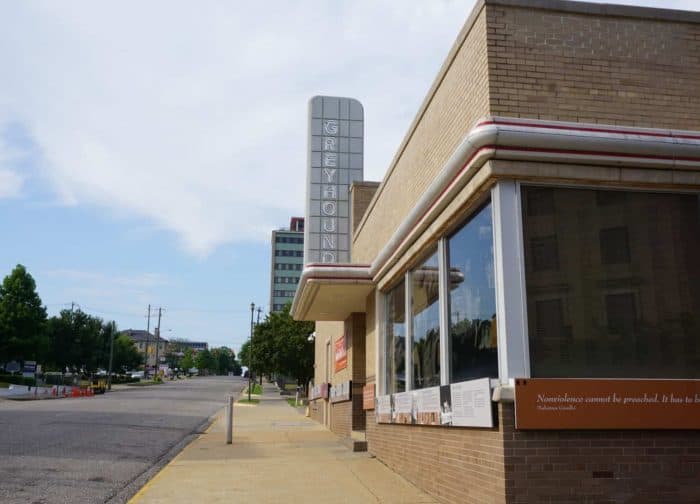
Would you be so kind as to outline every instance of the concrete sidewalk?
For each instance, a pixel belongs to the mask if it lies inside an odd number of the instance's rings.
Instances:
[[[234,404],[234,433],[232,445],[225,445],[225,415],[223,409],[210,428],[189,445],[129,501],[134,504],[157,503],[203,503],[226,502],[281,503],[313,502],[346,503],[431,503],[435,501],[366,453],[354,453],[341,444],[337,436],[288,405],[273,384],[265,384],[260,403],[256,405]]]

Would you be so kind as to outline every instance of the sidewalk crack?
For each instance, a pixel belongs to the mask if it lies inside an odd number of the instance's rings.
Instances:
[[[380,503],[381,503],[381,499],[379,498],[377,494],[375,494],[367,484],[365,484],[359,476],[352,468],[349,464],[345,463],[344,465],[346,466],[350,473],[354,476],[358,483],[368,491],[374,498],[375,502]]]

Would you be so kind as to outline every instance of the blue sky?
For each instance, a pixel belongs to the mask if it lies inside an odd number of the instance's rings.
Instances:
[[[163,307],[162,336],[208,341],[213,346],[228,345],[238,350],[249,334],[250,301],[268,310],[270,230],[288,225],[290,216],[303,214],[306,153],[306,103],[315,94],[357,97],[365,106],[365,179],[380,180],[473,4],[473,0],[417,1],[184,2],[160,1],[139,2],[45,1],[2,2],[0,6],[0,275],[5,277],[18,262],[27,266],[51,315],[75,302],[86,312],[117,322],[120,328],[145,328],[147,304]],[[696,0],[636,1],[626,3],[674,8],[698,8]]]

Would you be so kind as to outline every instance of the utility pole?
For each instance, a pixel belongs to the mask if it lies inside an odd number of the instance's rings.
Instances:
[[[146,338],[145,355],[144,374],[144,378],[148,378],[148,365],[149,351],[150,329],[150,322],[151,306],[149,303],[148,307],[147,318],[147,329]]]
[[[110,347],[109,362],[107,382],[107,390],[111,390],[112,371],[113,361],[113,352],[114,340],[116,329],[116,325],[114,321],[112,321],[111,328],[111,342]]]
[[[156,330],[156,352],[155,373],[158,377],[159,365],[159,340],[161,321],[162,308],[160,306],[158,309],[158,324]]]

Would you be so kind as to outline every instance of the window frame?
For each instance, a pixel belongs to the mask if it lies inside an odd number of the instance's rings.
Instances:
[[[504,251],[498,254],[497,243],[505,250],[506,259],[516,262],[523,280],[517,282],[519,288],[524,286],[524,267],[522,251],[513,257],[512,243],[504,243],[496,239],[496,221],[503,213],[496,201],[509,203],[506,210],[512,214],[513,210],[517,211],[514,217],[510,218],[508,226],[500,230],[501,234],[511,232],[513,226],[520,225],[518,242],[522,243],[522,224],[520,213],[520,203],[514,180],[507,191],[502,190],[497,197],[496,189],[510,181],[498,181],[485,196],[479,199],[462,218],[443,232],[435,242],[428,244],[418,260],[411,262],[401,276],[389,286],[376,293],[376,329],[378,336],[377,366],[378,376],[377,385],[379,393],[387,395],[387,360],[386,349],[387,327],[387,304],[388,293],[403,281],[405,290],[405,361],[406,391],[413,390],[412,344],[414,339],[412,317],[412,271],[433,254],[437,253],[439,274],[439,304],[440,386],[450,385],[450,347],[448,330],[449,322],[449,302],[447,240],[464,226],[490,201],[493,233],[494,262],[497,320],[505,316],[505,308],[499,305],[506,300],[500,291],[498,280],[498,261],[503,259]],[[494,381],[508,381],[508,367],[501,364],[501,353],[504,348],[505,332],[499,321],[498,342],[499,377],[490,377]],[[529,358],[517,352],[515,356],[520,362],[527,363],[527,375],[520,374],[516,377],[529,377]],[[525,325],[525,344],[527,344],[527,334]],[[522,311],[526,310],[524,303]]]

